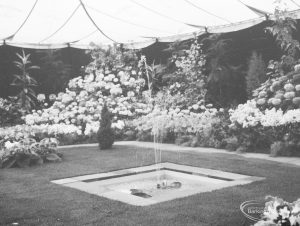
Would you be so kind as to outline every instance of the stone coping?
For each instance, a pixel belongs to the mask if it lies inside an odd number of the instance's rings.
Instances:
[[[266,160],[281,163],[287,164],[300,167],[300,158],[298,157],[272,157],[267,154],[259,153],[242,153],[230,152],[226,150],[222,149],[209,148],[199,147],[184,147],[173,144],[167,144],[164,143],[160,144],[156,144],[156,147],[167,151],[187,153],[191,152],[194,153],[212,153],[210,154],[218,153],[236,155],[242,156],[246,158],[254,158]],[[127,141],[119,141],[114,143],[116,145],[134,146],[138,147],[149,148],[154,148],[154,143],[152,142]],[[85,144],[73,145],[59,146],[59,149],[63,149],[75,147],[93,147],[98,146],[97,142],[92,144]]]

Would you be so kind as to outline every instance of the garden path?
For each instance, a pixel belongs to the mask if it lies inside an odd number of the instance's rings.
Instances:
[[[259,153],[243,153],[231,152],[223,149],[219,149],[202,147],[187,147],[179,146],[174,144],[170,144],[160,143],[161,144],[156,144],[156,148],[163,150],[175,152],[190,153],[208,153],[217,154],[215,153],[226,154],[239,155],[244,157],[247,158],[254,158],[266,160],[273,161],[286,164],[298,166],[300,167],[300,158],[298,157],[272,157],[267,154]],[[152,142],[127,141],[119,141],[114,143],[114,144],[118,145],[133,146],[147,148],[154,148],[154,143]],[[86,144],[72,145],[60,146],[59,148],[61,149],[73,147],[81,147],[79,146],[85,147],[98,146],[97,142],[92,144]]]

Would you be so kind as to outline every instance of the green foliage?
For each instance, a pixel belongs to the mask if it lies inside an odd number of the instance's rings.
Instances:
[[[19,106],[16,100],[17,99],[13,97],[9,99],[4,99],[0,98],[0,127],[11,126],[18,124],[20,124],[24,122],[22,118],[23,112],[21,108]]]
[[[279,108],[285,111],[291,109],[296,109],[300,107],[300,73],[299,65],[299,61],[300,43],[293,38],[293,34],[296,29],[296,22],[293,18],[286,17],[286,12],[278,7],[275,9],[275,17],[276,19],[273,26],[266,28],[276,39],[281,48],[285,52],[280,61],[270,61],[268,68],[271,71],[268,73],[269,79],[253,92],[253,96],[261,109],[272,108]]]
[[[257,125],[257,126],[249,128],[245,128],[241,126],[236,126],[231,129],[233,133],[237,140],[236,144],[235,149],[241,148],[247,152],[259,152],[270,153],[271,156],[300,156],[300,123],[295,123],[291,124],[283,125],[275,127],[265,127]]]
[[[156,65],[154,61],[153,61],[151,65],[148,64],[145,56],[143,55],[142,55],[140,60],[138,63],[139,71],[140,69],[139,76],[144,79],[145,79],[145,87],[147,91],[150,98],[152,98],[155,93],[161,88],[162,84],[162,77],[166,70],[166,66],[159,64]]]
[[[171,66],[170,73],[165,74],[163,77],[163,83],[169,84],[167,88],[172,96],[178,96],[182,95],[185,100],[183,104],[187,107],[197,103],[205,98],[206,93],[206,89],[207,77],[203,72],[203,67],[206,61],[205,59],[205,55],[203,54],[201,45],[196,38],[190,45],[189,49],[183,49],[187,47],[187,42],[180,43],[176,43],[168,48],[171,50],[174,49],[174,52],[170,61],[170,65],[174,66],[174,68]]]
[[[166,109],[175,108],[177,107],[181,109],[185,109],[189,107],[190,106],[187,102],[187,98],[182,94],[178,92],[177,92],[174,94],[172,94],[168,88],[165,88],[158,92],[154,98],[154,101],[155,105],[161,109]]]
[[[262,132],[267,135],[267,137],[271,143],[270,150],[271,155],[275,156],[279,155],[284,156],[300,156],[300,123],[293,123],[295,124],[290,124],[278,127],[279,128],[264,128]]]
[[[225,148],[226,144],[227,144],[226,139],[231,136],[229,128],[230,121],[227,112],[219,112],[214,120],[212,120],[211,126],[204,129],[202,133],[197,135],[201,138],[199,141],[199,146],[206,146],[216,148]]]
[[[270,145],[272,142],[266,131],[263,127],[256,126],[258,127],[249,128],[245,128],[239,127],[234,129],[233,133],[237,139],[237,144],[236,149],[241,148],[245,151],[248,152],[268,152],[270,147]]]
[[[109,149],[111,148],[114,142],[114,132],[112,128],[111,127],[111,115],[107,107],[106,103],[105,103],[101,112],[101,115],[100,126],[97,134],[98,138],[99,146],[100,150]]]
[[[227,145],[231,142],[230,136],[229,127],[228,127],[230,123],[227,113],[221,112],[219,112],[216,116],[209,120],[209,123],[196,133],[192,133],[188,135],[183,135],[179,133],[175,133],[176,139],[175,143],[185,146],[197,147],[202,147],[223,148],[228,147]]]
[[[284,143],[280,141],[277,141],[273,143],[272,144],[270,148],[270,155],[274,157],[282,155],[282,154],[284,151],[285,147]]]
[[[285,72],[292,70],[293,65],[294,65],[299,57],[300,51],[300,44],[298,40],[294,39],[296,28],[297,21],[293,18],[287,17],[286,12],[286,10],[281,8],[278,5],[275,9],[275,21],[274,21],[272,26],[266,28],[267,31],[275,37],[277,43],[285,55],[283,55],[282,60],[283,62],[281,66],[285,69]],[[277,4],[281,2],[281,0],[277,0]]]
[[[20,74],[16,74],[14,75],[14,79],[11,85],[19,88],[19,94],[17,95],[20,106],[24,109],[29,112],[35,105],[36,96],[35,91],[31,88],[38,85],[37,84],[36,80],[31,77],[29,73],[31,70],[35,69],[39,69],[39,67],[37,66],[29,66],[32,62],[28,59],[30,58],[30,54],[26,55],[24,51],[22,51],[22,55],[21,55],[17,53],[16,54],[19,59],[19,61],[14,61],[14,63],[18,68],[21,73]]]
[[[203,40],[204,46],[204,51],[206,54],[206,66],[208,71],[206,100],[211,103],[218,107],[229,107],[233,105],[236,105],[246,100],[245,83],[244,74],[240,70],[240,66],[235,66],[231,65],[229,61],[231,52],[230,51],[232,40],[230,39],[223,39],[221,35],[210,35],[209,37]]]
[[[0,168],[5,168],[18,167],[23,168],[28,167],[32,165],[39,165],[45,162],[58,162],[62,161],[62,154],[57,151],[57,147],[58,143],[56,139],[52,138],[46,138],[37,143],[35,139],[30,138],[26,138],[18,142],[1,141],[0,147],[1,145],[0,156]]]
[[[71,78],[71,66],[65,63],[61,60],[62,56],[61,55],[61,50],[48,50],[46,51],[40,51],[39,53],[41,61],[40,80],[39,79],[40,87],[44,90],[41,92],[49,94],[52,93],[57,93],[64,90],[68,82]]]
[[[94,45],[92,50],[88,51],[92,58],[92,62],[88,65],[95,70],[98,69],[107,70],[111,70],[125,66],[136,66],[138,62],[138,58],[135,51],[133,50],[129,50],[123,51],[115,45],[106,47]]]
[[[300,107],[300,83],[299,66],[295,64],[299,63],[298,56],[299,58],[300,43],[293,38],[293,34],[296,29],[296,21],[291,18],[286,17],[285,11],[277,7],[275,11],[275,17],[276,19],[273,26],[266,28],[276,39],[276,40],[286,55],[282,55],[281,61],[270,61],[268,68],[270,70],[269,74],[269,79],[252,93],[261,109],[272,108],[279,108],[285,111],[291,109],[296,109]],[[293,71],[294,67],[296,71]]]
[[[275,20],[272,26],[271,27],[267,27],[266,30],[270,32],[276,39],[276,41],[280,47],[285,53],[293,58],[295,58],[300,49],[300,45],[298,41],[293,38],[293,34],[296,29],[296,25],[297,21],[294,19],[286,16],[286,11],[281,9],[277,7],[274,14],[275,16]]]
[[[233,151],[237,150],[238,146],[239,146],[239,142],[237,137],[235,136],[231,136],[229,137],[224,140],[226,144],[225,147],[226,150]]]
[[[249,61],[247,74],[246,79],[246,83],[248,96],[251,96],[254,89],[258,88],[260,84],[266,80],[266,67],[264,62],[262,58],[262,55],[257,53],[258,52],[253,51],[251,57]]]

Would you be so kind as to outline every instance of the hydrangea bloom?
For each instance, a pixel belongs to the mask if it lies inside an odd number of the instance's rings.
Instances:
[[[45,109],[33,112],[25,117],[26,124],[33,126],[40,127],[40,129],[45,130],[44,126],[48,124],[48,130],[49,134],[56,134],[62,132],[69,133],[69,130],[77,133],[81,132],[81,128],[86,128],[82,132],[86,135],[97,132],[103,104],[106,102],[113,116],[113,126],[121,130],[125,125],[123,120],[131,118],[137,115],[148,113],[151,109],[147,104],[138,101],[138,97],[140,93],[141,88],[146,82],[139,77],[137,71],[130,67],[124,67],[117,70],[111,70],[93,69],[95,73],[88,73],[84,78],[78,77],[70,80],[66,91],[57,95],[56,100],[50,108]],[[68,126],[66,132],[60,126]],[[91,64],[87,70],[91,69]]]
[[[192,112],[188,109],[171,108],[167,110],[163,110],[157,107],[152,111],[152,112],[133,121],[133,125],[140,131],[144,131],[151,130],[152,134],[161,134],[165,131],[172,131],[178,133],[197,133],[201,132],[212,124],[217,118],[216,116],[218,112],[214,107],[209,109],[204,107],[204,111],[200,113],[196,113]]]
[[[266,127],[274,127],[289,124],[300,122],[300,109],[294,109],[284,112],[280,109],[274,109],[276,108],[268,109],[261,111],[256,105],[256,101],[252,100],[244,104],[239,105],[235,110],[229,110],[230,115],[230,119],[233,124],[235,123],[242,126],[243,128],[247,128],[252,127],[259,125]]]

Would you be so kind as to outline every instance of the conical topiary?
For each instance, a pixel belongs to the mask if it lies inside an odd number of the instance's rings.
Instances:
[[[114,142],[114,132],[112,128],[111,127],[111,115],[107,107],[106,103],[105,103],[102,109],[101,114],[100,126],[97,134],[99,145],[100,150],[109,149],[111,148]]]

